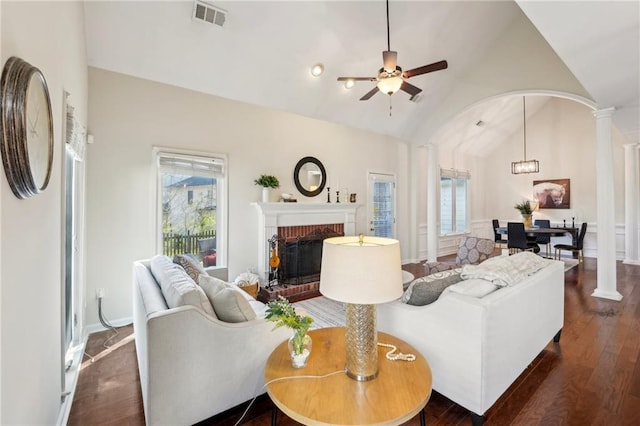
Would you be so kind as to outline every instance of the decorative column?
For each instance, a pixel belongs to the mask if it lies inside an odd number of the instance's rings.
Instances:
[[[409,144],[409,156],[408,161],[409,165],[408,182],[408,192],[410,208],[409,215],[409,257],[414,263],[419,262],[418,255],[418,225],[417,212],[418,208],[417,181],[417,148],[414,144]]]
[[[640,186],[639,159],[638,159],[640,144],[636,143],[624,144],[625,166],[625,253],[624,263],[629,264],[640,265],[640,257],[639,253],[640,235],[639,220]]]
[[[591,296],[619,301],[623,296],[617,291],[616,272],[615,219],[615,210],[612,137],[612,117],[615,109],[614,107],[593,111],[596,119],[596,176],[597,210],[597,286]]]
[[[438,255],[438,247],[439,233],[437,227],[437,208],[439,204],[437,199],[438,189],[438,150],[436,145],[430,143],[427,146],[427,230],[427,261],[436,263]]]

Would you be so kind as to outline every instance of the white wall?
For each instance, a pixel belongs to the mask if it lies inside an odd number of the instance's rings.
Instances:
[[[592,223],[597,222],[596,209],[596,194],[595,121],[591,109],[572,101],[553,97],[539,111],[527,120],[527,158],[540,160],[540,173],[534,174],[511,175],[510,170],[510,162],[520,160],[523,154],[523,137],[522,130],[515,133],[487,157],[486,180],[487,195],[484,199],[484,217],[518,221],[521,219],[519,212],[513,208],[514,204],[525,199],[532,199],[532,180],[570,178],[571,209],[542,209],[534,212],[533,219],[548,219],[561,222],[565,219],[571,224],[571,217],[575,217],[576,223],[585,221]],[[615,219],[617,223],[624,221],[624,154],[622,146],[622,138],[618,132],[614,131],[613,140],[615,203]]]
[[[275,174],[282,184],[278,192],[293,193],[300,202],[326,203],[326,193],[310,199],[298,194],[293,182],[293,170],[298,160],[305,156],[315,156],[325,165],[334,200],[337,180],[342,193],[347,189],[358,194],[358,203],[365,204],[367,171],[396,174],[399,213],[398,230],[403,255],[408,252],[407,145],[400,141],[363,131],[237,102],[90,67],[89,73],[90,101],[89,130],[96,142],[88,147],[87,206],[87,324],[98,323],[94,298],[96,288],[105,288],[104,310],[110,319],[131,317],[131,269],[133,260],[151,257],[156,253],[154,182],[152,154],[153,145],[227,154],[229,166],[229,275],[231,279],[248,268],[257,266],[258,215],[251,203],[261,199],[261,189],[252,183],[262,173]],[[366,208],[360,207],[357,215],[356,232],[366,232]]]
[[[2,2],[0,4],[1,15],[2,65],[11,56],[18,56],[36,66],[42,71],[47,81],[51,99],[54,124],[55,151],[52,176],[47,189],[41,194],[26,200],[17,199],[9,188],[4,171],[0,172],[0,198],[2,207],[0,215],[1,243],[1,348],[2,354],[0,424],[55,425],[60,406],[62,366],[61,355],[62,236],[63,152],[62,124],[65,117],[62,110],[64,89],[72,94],[78,120],[86,122],[87,110],[87,74],[83,27],[83,5],[78,2]]]

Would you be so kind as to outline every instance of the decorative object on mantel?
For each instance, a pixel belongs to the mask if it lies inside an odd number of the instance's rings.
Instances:
[[[330,198],[330,187],[327,187],[327,203],[331,203]]]
[[[512,162],[512,174],[533,173],[539,173],[539,162],[536,160],[526,160],[526,111],[525,98],[523,95],[523,133],[524,153],[524,157],[523,161]]]
[[[530,228],[532,225],[532,209],[529,201],[527,200],[517,204],[513,207],[521,213],[523,221],[525,228]]]
[[[352,203],[356,203],[357,201],[357,194],[355,193],[351,193],[350,196],[350,202]]]
[[[51,105],[47,84],[43,75],[39,69],[17,57],[10,57],[5,64],[0,82],[1,104],[0,134],[1,140],[0,146],[4,168],[10,188],[16,197],[24,199],[44,191],[48,185],[52,171],[54,151],[53,124]]]
[[[265,318],[269,321],[275,322],[275,328],[285,326],[291,328],[294,332],[288,343],[293,368],[301,368],[305,367],[312,348],[312,342],[310,336],[306,333],[313,322],[313,318],[305,314],[299,314],[286,298],[280,296],[277,300],[269,302],[267,306]]]
[[[263,187],[262,194],[262,202],[264,203],[269,202],[269,191],[271,188],[275,189],[280,186],[279,181],[275,176],[271,175],[266,175],[262,174],[259,178],[254,180],[254,184]]]
[[[284,202],[297,202],[297,199],[293,198],[293,197],[291,194],[287,193],[282,193],[281,196],[281,200]]]
[[[336,203],[340,203],[340,191],[336,191]]]

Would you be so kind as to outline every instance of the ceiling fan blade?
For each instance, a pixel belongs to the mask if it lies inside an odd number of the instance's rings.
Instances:
[[[376,85],[372,90],[367,93],[362,97],[359,99],[362,101],[368,100],[369,99],[378,92],[380,91]]]
[[[375,77],[339,77],[338,76],[337,81],[346,81],[350,80],[357,81],[377,81],[377,78]]]
[[[405,81],[404,80],[400,88],[400,89],[408,93],[412,96],[416,95],[422,91],[423,90]]]
[[[437,62],[427,65],[409,70],[405,71],[403,74],[403,78],[408,78],[419,75],[440,70],[446,69],[448,66],[446,59],[441,61]]]
[[[383,51],[383,67],[387,72],[391,73],[395,71],[396,70],[397,62],[397,52],[395,51]]]

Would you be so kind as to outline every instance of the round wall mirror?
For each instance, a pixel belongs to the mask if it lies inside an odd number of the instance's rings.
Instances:
[[[294,180],[296,187],[301,194],[308,197],[314,197],[321,193],[326,184],[326,172],[322,163],[316,157],[304,157],[296,164],[293,175]]]

